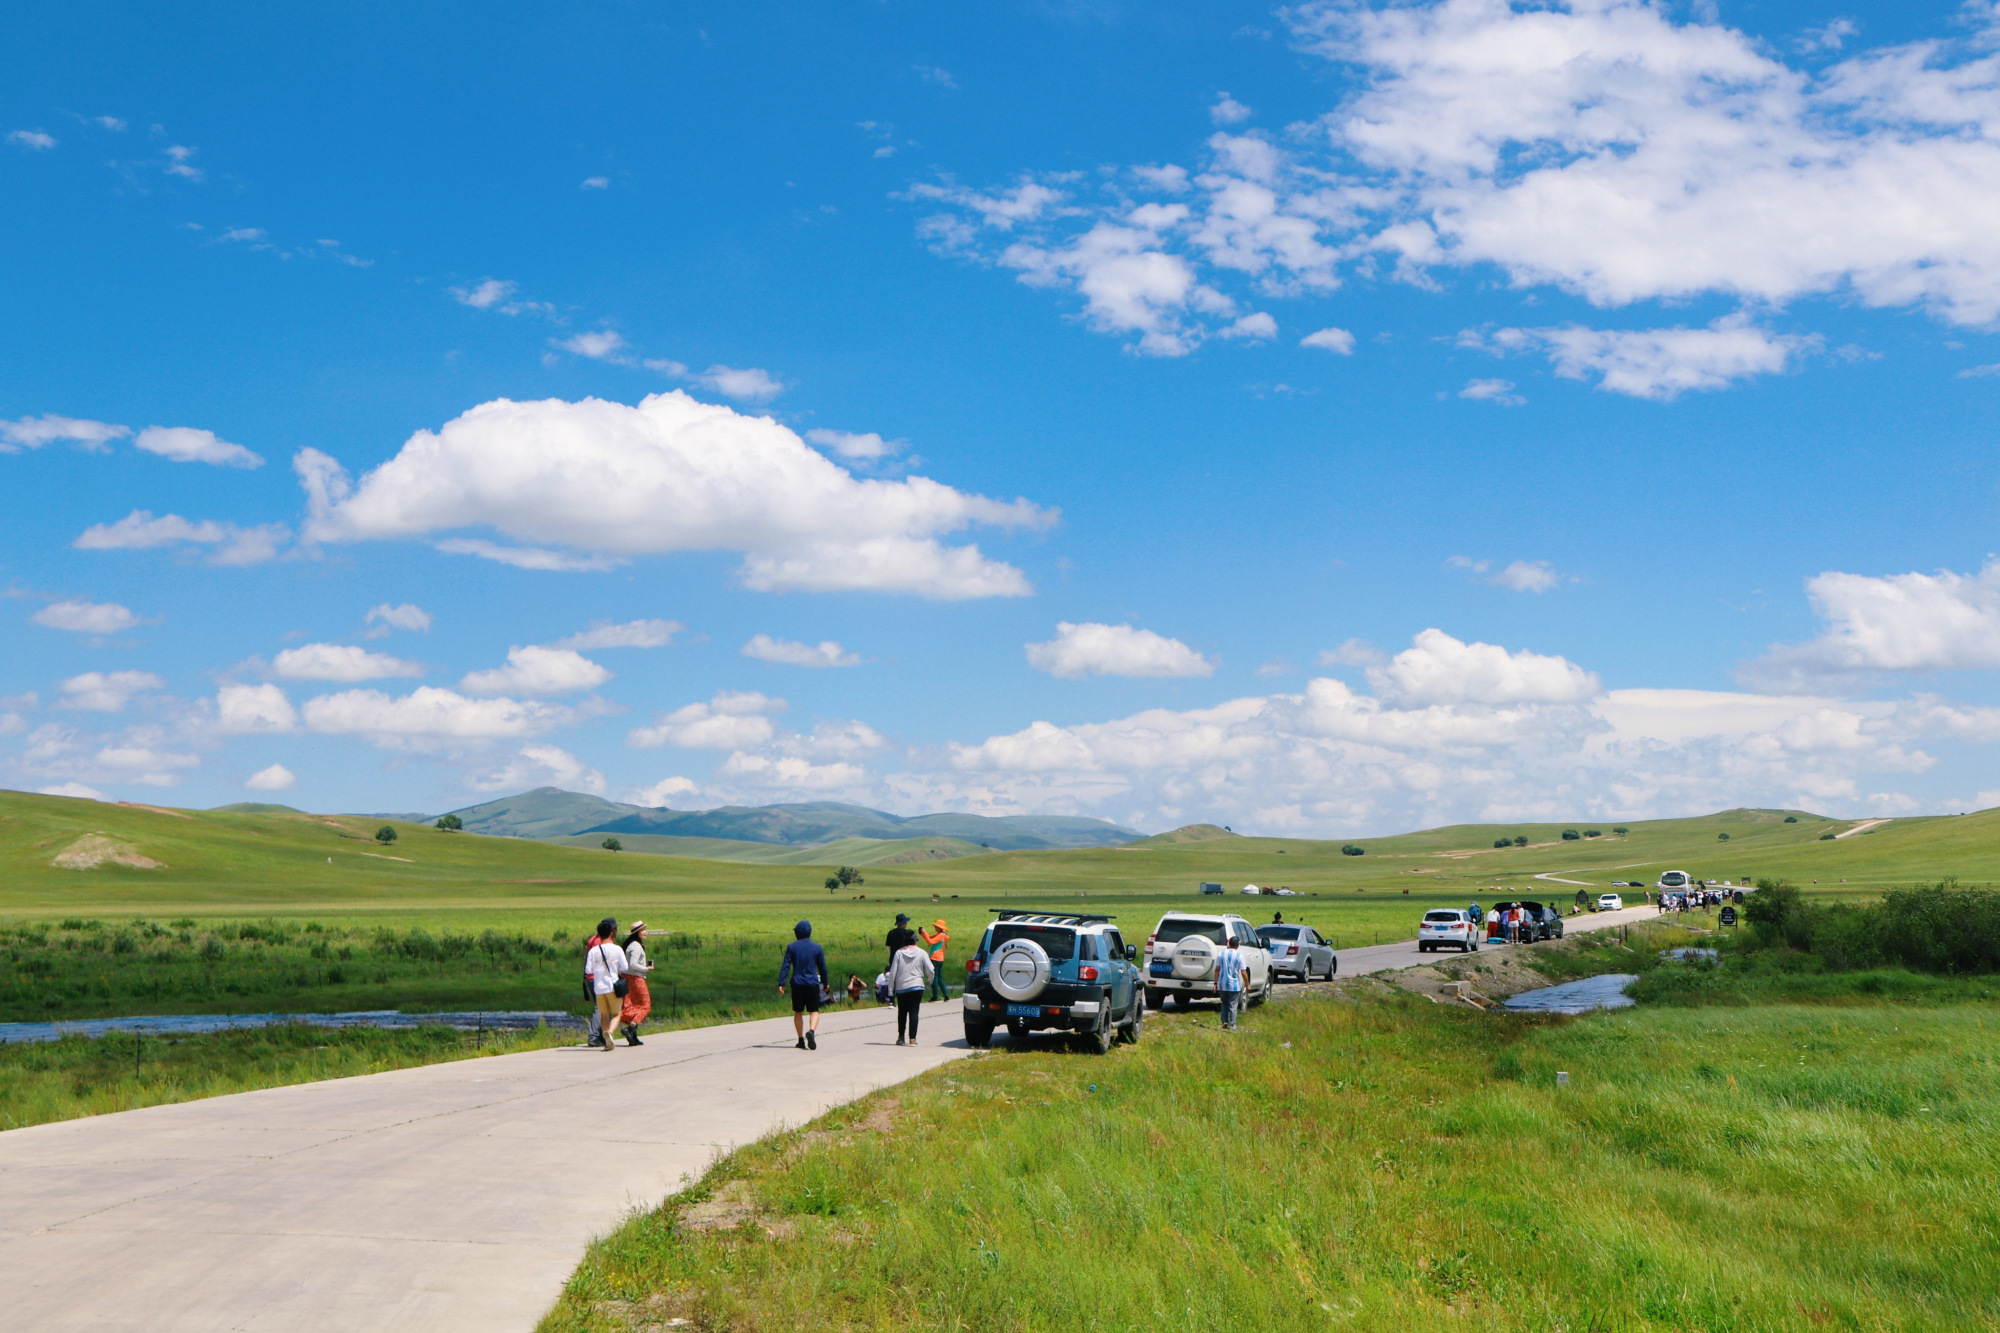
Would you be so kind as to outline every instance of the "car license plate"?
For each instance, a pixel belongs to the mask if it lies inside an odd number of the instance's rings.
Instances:
[[[1172,976],[1172,964],[1168,962],[1156,962],[1151,965],[1151,974],[1157,976]]]
[[[1039,1017],[1041,1013],[1041,1007],[1033,1004],[1008,1004],[1007,1012],[1010,1017]]]

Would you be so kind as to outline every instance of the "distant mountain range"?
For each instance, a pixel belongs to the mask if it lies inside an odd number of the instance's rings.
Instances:
[[[1117,846],[1145,836],[1135,830],[1094,818],[1054,816],[989,817],[951,813],[904,817],[845,803],[817,802],[750,807],[730,806],[704,811],[683,811],[627,805],[550,786],[451,812],[462,821],[466,831],[498,836],[552,839],[585,834],[616,834],[703,838],[805,847],[851,838],[890,840],[943,837],[1002,851]]]

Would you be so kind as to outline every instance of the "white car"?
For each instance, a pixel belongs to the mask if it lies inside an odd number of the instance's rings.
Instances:
[[[1454,947],[1463,952],[1476,951],[1480,946],[1480,927],[1472,921],[1466,911],[1457,909],[1436,909],[1427,911],[1420,925],[1418,943],[1420,952],[1431,952],[1443,947]]]
[[[1618,911],[1624,908],[1623,896],[1613,893],[1600,895],[1597,905],[1597,911]]]
[[[1167,999],[1177,997],[1182,1005],[1217,995],[1215,957],[1226,941],[1236,943],[1249,969],[1249,1002],[1256,1005],[1269,997],[1274,986],[1270,955],[1253,926],[1240,915],[1194,913],[1170,911],[1162,917],[1145,944],[1145,1003],[1149,1009],[1159,1009]]]

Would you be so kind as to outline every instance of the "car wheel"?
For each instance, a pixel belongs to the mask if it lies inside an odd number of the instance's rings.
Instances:
[[[1164,1001],[1164,992],[1157,988],[1147,987],[1144,992],[1144,1007],[1153,1010],[1160,1009]]]
[[[1260,1006],[1269,1000],[1274,991],[1275,983],[1275,975],[1268,971],[1265,984],[1251,1001],[1252,1006]]]
[[[1093,1054],[1108,1054],[1116,1040],[1117,1035],[1107,1003],[1100,1012],[1099,1021],[1087,1035],[1087,1045]]]
[[[1131,1008],[1129,1021],[1120,1026],[1119,1039],[1126,1044],[1137,1044],[1142,1034],[1146,1006],[1136,996]]]
[[[990,1046],[994,1026],[990,1021],[978,1022],[967,1020],[964,1025],[967,1044],[976,1049],[983,1049]]]

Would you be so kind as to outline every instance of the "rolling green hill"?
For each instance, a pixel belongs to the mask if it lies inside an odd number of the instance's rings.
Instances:
[[[988,817],[963,814],[937,814],[903,817],[845,803],[813,802],[755,807],[723,807],[707,811],[639,810],[580,831],[622,835],[630,833],[797,845],[821,845],[845,838],[891,840],[915,837],[956,838],[989,848],[1012,850],[1122,845],[1140,836],[1136,831],[1096,819],[1053,816]]]
[[[989,849],[954,838],[879,839],[852,837],[815,845],[793,846],[788,844],[636,833],[609,834],[593,832],[543,840],[580,848],[599,848],[607,835],[619,839],[624,852],[772,865],[849,866],[859,867],[930,862],[987,854]]]
[[[558,788],[546,787],[449,812],[461,819],[465,831],[480,834],[529,838],[556,838],[579,833],[644,809]]]

